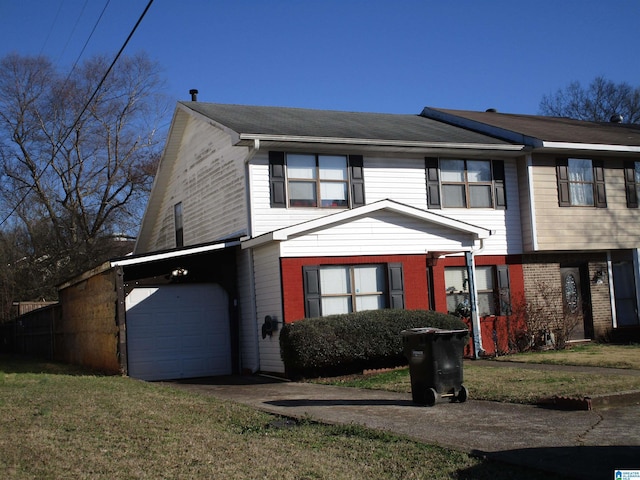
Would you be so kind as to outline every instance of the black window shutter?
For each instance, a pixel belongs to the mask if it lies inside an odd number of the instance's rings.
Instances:
[[[593,161],[593,166],[595,185],[594,183],[595,191],[595,206],[599,208],[607,208],[606,195],[605,184],[604,169],[604,165],[603,161]]]
[[[349,155],[348,157],[350,181],[351,183],[351,207],[353,208],[365,205],[364,184],[363,161],[363,155]]]
[[[507,209],[505,181],[505,176],[504,161],[500,160],[495,160],[492,162],[493,166],[493,176],[495,191],[495,209]]]
[[[557,159],[556,163],[557,175],[558,192],[559,204],[561,207],[566,206],[571,206],[570,195],[568,168],[568,160],[566,157],[561,159]]]
[[[286,207],[286,196],[285,159],[285,153],[283,152],[269,151],[269,167],[270,193],[271,207]]]
[[[305,318],[314,318],[322,316],[321,307],[320,273],[320,270],[318,266],[304,266],[303,269],[304,296],[305,300]]]
[[[499,265],[497,268],[497,274],[499,294],[499,315],[511,315],[510,285],[509,278],[509,269],[508,265]]]
[[[637,184],[635,178],[635,161],[625,161],[624,165],[625,183],[627,203],[627,208],[638,208],[639,205],[637,191]]]
[[[404,292],[403,269],[402,263],[391,263],[387,265],[388,273],[388,282],[389,290],[388,294],[389,298],[388,307],[394,309],[404,309]]]
[[[441,208],[439,174],[438,163],[438,158],[426,157],[425,159],[426,177],[427,199],[427,204],[429,208]]]

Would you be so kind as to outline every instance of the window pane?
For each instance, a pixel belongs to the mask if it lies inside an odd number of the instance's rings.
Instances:
[[[323,295],[328,294],[336,294],[349,293],[351,292],[349,271],[348,267],[337,266],[335,267],[325,267],[320,270],[321,291]]]
[[[493,266],[479,266],[475,268],[476,280],[476,286],[477,290],[494,290],[494,285]]]
[[[640,162],[635,162],[635,181],[636,183],[640,183]]]
[[[335,180],[347,180],[347,164],[345,156],[319,156],[319,161],[320,179]]]
[[[576,181],[581,182],[593,182],[593,173],[592,164],[591,160],[585,159],[569,159],[568,162],[569,180],[572,182]]]
[[[382,266],[372,266],[360,266],[354,267],[355,294],[366,293],[383,292],[385,283],[384,276],[384,270]]]
[[[445,270],[445,287],[448,293],[455,291],[456,292],[467,290],[468,285],[467,282],[467,275],[466,268],[462,267],[446,267]]]
[[[486,292],[482,293],[478,292],[478,314],[481,316],[491,315],[495,315],[495,311],[494,292]]]
[[[320,187],[322,206],[347,206],[347,184],[340,182],[321,182]]]
[[[289,190],[290,204],[294,206],[317,206],[316,195],[316,184],[313,182],[289,182]]]
[[[373,310],[381,309],[385,308],[385,303],[383,295],[369,295],[365,296],[356,296],[356,311]]]
[[[570,183],[570,201],[572,205],[586,206],[590,206],[594,205],[594,197],[593,186],[592,184]]]
[[[489,161],[471,160],[467,160],[467,174],[469,182],[489,182],[492,180],[491,175],[491,166]]]
[[[447,294],[447,308],[448,312],[453,313],[455,312],[458,305],[462,304],[466,305],[470,305],[468,300],[469,294],[467,293],[456,293],[452,294]]]
[[[305,179],[316,179],[316,161],[314,155],[309,155],[287,154],[287,170],[288,178]]]
[[[352,311],[351,306],[351,301],[350,297],[322,297],[322,315],[324,316],[328,315],[349,313]]]
[[[466,207],[465,190],[465,185],[442,185],[443,206],[448,207]]]
[[[487,185],[469,185],[470,200],[470,207],[492,207],[491,186]]]
[[[446,182],[464,182],[464,160],[459,160],[445,159],[440,161],[440,165],[441,181]]]

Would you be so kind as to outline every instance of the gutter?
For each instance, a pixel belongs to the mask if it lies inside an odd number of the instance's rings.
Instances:
[[[377,146],[384,147],[404,147],[442,149],[465,149],[506,151],[511,152],[525,150],[525,145],[501,144],[460,143],[450,142],[435,142],[392,140],[357,138],[329,137],[301,136],[295,135],[259,134],[250,134],[242,133],[238,136],[240,141],[247,140],[255,142],[260,141],[285,142],[292,143],[325,143],[349,145]]]

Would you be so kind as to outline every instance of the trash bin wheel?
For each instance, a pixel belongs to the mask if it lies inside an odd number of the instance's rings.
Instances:
[[[426,392],[425,399],[425,405],[430,406],[434,406],[438,397],[438,395],[437,391],[433,388],[427,388],[425,394]]]
[[[461,403],[465,402],[468,398],[468,389],[463,385],[461,385],[461,388],[456,397],[456,400]]]

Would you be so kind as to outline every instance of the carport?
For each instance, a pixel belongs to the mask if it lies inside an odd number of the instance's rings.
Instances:
[[[119,351],[121,368],[130,376],[146,380],[160,380],[232,374],[238,371],[238,336],[235,251],[240,242],[231,241],[122,258],[110,262],[122,284],[118,286]]]

